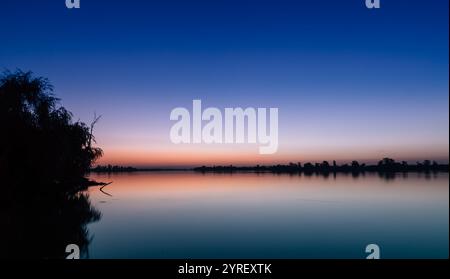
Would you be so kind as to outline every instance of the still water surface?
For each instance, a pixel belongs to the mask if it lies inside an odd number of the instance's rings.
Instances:
[[[89,189],[92,204],[103,213],[99,222],[89,224],[88,229],[93,238],[89,248],[89,258],[366,258],[365,247],[372,242],[380,246],[382,258],[447,258],[449,241],[449,177],[447,173],[425,175],[416,173],[398,174],[388,179],[372,174],[355,177],[351,175],[338,174],[334,177],[276,174],[237,173],[229,174],[182,172],[136,172],[112,174],[91,174],[92,179],[113,183],[103,188],[104,194],[98,186]]]

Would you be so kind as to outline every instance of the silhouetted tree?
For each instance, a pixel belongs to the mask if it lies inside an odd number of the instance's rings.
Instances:
[[[65,258],[65,245],[73,242],[79,246],[83,255],[87,255],[91,239],[87,227],[88,223],[98,221],[102,215],[91,205],[88,194],[78,192],[88,185],[84,175],[91,168],[92,164],[102,153],[101,149],[91,146],[95,140],[92,134],[93,127],[98,118],[95,118],[90,127],[79,121],[73,122],[71,113],[58,104],[58,100],[53,94],[53,89],[47,79],[32,76],[31,72],[16,71],[15,73],[7,72],[0,76],[0,181],[2,181],[2,195],[0,195],[0,217],[3,223],[0,236],[5,241],[6,250],[4,254],[14,258],[30,257],[43,258]],[[35,249],[32,253],[26,252],[31,242]]]
[[[311,164],[313,163],[308,162],[306,163],[305,163],[303,168],[305,172],[309,172],[313,171],[314,167],[315,166]]]
[[[378,166],[390,167],[394,165],[395,164],[395,160],[390,158],[388,158],[386,157],[379,161]]]
[[[81,122],[73,122],[71,113],[63,107],[58,105],[58,100],[53,94],[53,88],[47,79],[40,77],[34,77],[31,72],[17,71],[13,73],[7,71],[0,78],[0,125],[2,132],[0,139],[0,171],[11,183],[29,187],[31,191],[44,184],[46,188],[58,185],[54,190],[68,190],[81,181],[84,175],[91,167],[93,162],[102,155],[102,149],[91,146],[91,142],[95,140],[92,134],[92,128]],[[32,184],[28,183],[31,178]]]

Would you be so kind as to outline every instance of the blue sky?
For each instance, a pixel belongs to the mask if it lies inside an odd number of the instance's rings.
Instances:
[[[211,156],[210,147],[173,146],[168,137],[170,127],[169,114],[173,107],[190,106],[193,99],[202,99],[206,106],[225,107],[278,107],[280,112],[280,152],[272,157],[252,157],[257,147],[245,147],[235,156],[267,161],[336,159],[346,160],[352,157],[368,161],[387,156],[410,160],[430,158],[448,162],[449,119],[448,114],[448,1],[381,0],[382,9],[368,10],[363,0],[255,1],[81,1],[81,9],[67,10],[63,0],[45,1],[6,0],[0,3],[0,23],[2,27],[0,50],[0,68],[29,70],[49,78],[55,86],[55,92],[65,106],[83,121],[89,121],[95,111],[103,117],[97,128],[97,140],[105,150],[104,162],[145,165],[178,163],[158,160],[164,153],[183,154],[195,151],[201,160]],[[215,146],[216,159],[234,147]],[[138,153],[149,155],[133,161],[132,157],[121,161],[122,155]]]

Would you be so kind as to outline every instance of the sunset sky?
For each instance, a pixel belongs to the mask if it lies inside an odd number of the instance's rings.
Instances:
[[[67,10],[63,1],[6,0],[0,2],[0,23],[2,27],[0,47],[0,70],[32,70],[37,75],[49,78],[62,105],[74,113],[74,119],[90,122],[95,112],[102,117],[95,130],[97,144],[106,152],[99,163],[138,166],[191,166],[207,164],[262,164],[332,160],[342,162],[355,159],[371,163],[386,156],[401,160],[415,161],[426,159],[448,162],[449,150],[449,49],[448,1],[398,0],[382,1],[382,9],[370,10],[365,7],[364,0],[254,1],[157,1],[81,1],[81,9]],[[204,107],[277,107],[279,111],[279,151],[272,155],[258,155],[258,144],[222,145],[193,144],[175,145],[170,141],[169,132],[173,122],[168,117],[174,107],[192,108],[192,99],[201,99]]]

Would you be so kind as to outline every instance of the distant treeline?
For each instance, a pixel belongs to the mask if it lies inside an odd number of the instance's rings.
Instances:
[[[205,166],[194,168],[194,171],[207,172],[226,172],[243,171],[262,172],[285,173],[297,173],[301,172],[308,173],[320,173],[343,172],[347,173],[372,172],[448,172],[449,168],[449,164],[438,164],[437,162],[428,160],[414,164],[409,164],[405,161],[397,162],[393,159],[389,158],[384,158],[377,163],[377,165],[367,165],[363,163],[360,164],[358,161],[353,161],[349,164],[337,165],[335,160],[331,164],[327,161],[323,161],[322,163],[312,163],[308,162],[302,165],[301,163],[290,163],[287,165],[280,165],[282,164],[267,166],[261,165],[242,167],[230,165],[228,166]]]
[[[308,162],[304,164],[300,163],[290,163],[286,165],[267,165],[245,166],[235,166],[231,165],[225,166],[204,166],[193,168],[137,168],[129,166],[107,165],[99,165],[89,171],[93,172],[104,173],[125,172],[148,171],[188,171],[213,172],[232,172],[236,171],[261,172],[288,173],[304,172],[305,173],[320,173],[343,172],[349,173],[370,172],[448,172],[449,168],[449,164],[438,164],[437,162],[428,160],[414,164],[409,164],[405,161],[397,162],[393,159],[389,158],[384,158],[375,165],[368,165],[354,161],[348,164],[337,165],[335,160],[330,164],[327,160],[320,163],[312,163]]]

